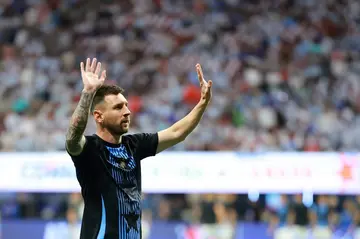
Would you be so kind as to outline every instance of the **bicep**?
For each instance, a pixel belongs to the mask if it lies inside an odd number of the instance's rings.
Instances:
[[[77,156],[81,154],[85,146],[86,142],[86,137],[83,135],[82,135],[80,140],[66,140],[66,149],[71,156]]]
[[[167,149],[175,145],[183,140],[177,133],[170,128],[163,130],[158,132],[159,141],[157,149],[157,153],[158,153]]]

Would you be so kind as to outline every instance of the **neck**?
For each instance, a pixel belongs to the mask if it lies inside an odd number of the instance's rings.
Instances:
[[[111,133],[106,130],[97,129],[96,133],[99,137],[105,141],[113,144],[117,144],[121,143],[122,137],[121,135],[115,135]]]

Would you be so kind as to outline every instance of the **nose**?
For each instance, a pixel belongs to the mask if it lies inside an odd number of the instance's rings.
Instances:
[[[124,115],[125,117],[130,116],[131,112],[127,106],[126,107]]]

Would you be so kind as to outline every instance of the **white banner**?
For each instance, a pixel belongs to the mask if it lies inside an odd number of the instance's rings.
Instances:
[[[230,152],[165,152],[153,157],[142,160],[142,179],[144,192],[153,193],[183,193],[196,192],[200,193],[213,192],[246,193],[250,192],[267,193],[273,192],[284,193],[308,192],[317,193],[360,194],[360,154],[350,153],[279,153],[245,154]],[[79,186],[76,178],[74,166],[69,156],[63,152],[55,153],[0,153],[0,191],[62,192],[79,191]]]

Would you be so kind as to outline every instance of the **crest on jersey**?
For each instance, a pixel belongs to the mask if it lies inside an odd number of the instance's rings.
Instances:
[[[130,171],[136,168],[136,164],[133,156],[128,154],[126,149],[123,145],[123,147],[115,148],[107,147],[107,150],[108,148],[110,154],[109,157],[110,158],[109,163],[113,166],[122,170],[126,171]]]

